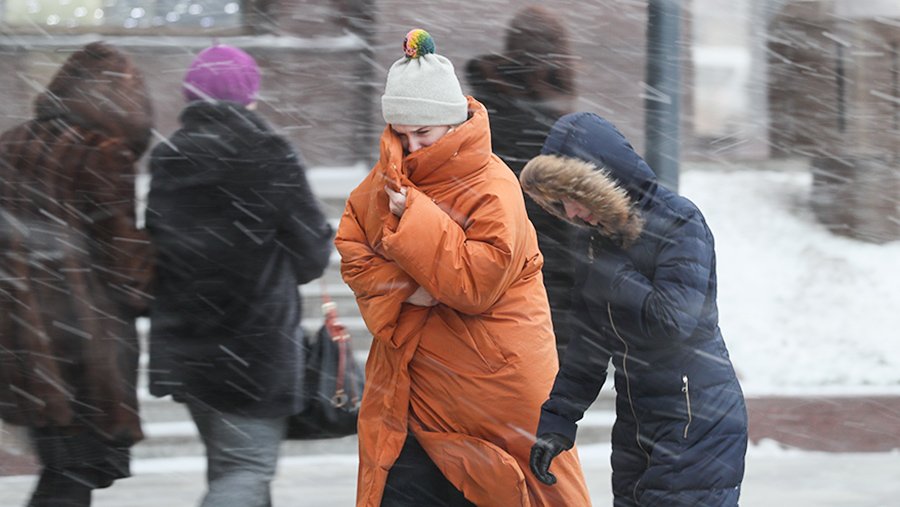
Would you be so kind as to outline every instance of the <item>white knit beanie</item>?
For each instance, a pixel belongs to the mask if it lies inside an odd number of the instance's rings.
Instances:
[[[382,100],[382,111],[385,122],[389,124],[406,125],[455,125],[466,121],[468,114],[467,99],[463,94],[452,64],[447,58],[434,53],[435,47],[433,40],[425,30],[413,29],[407,34],[403,45],[406,56],[396,61],[389,70]]]

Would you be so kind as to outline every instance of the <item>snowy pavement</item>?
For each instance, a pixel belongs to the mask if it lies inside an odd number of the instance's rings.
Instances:
[[[764,442],[749,449],[741,503],[742,507],[768,507],[784,505],[795,507],[887,507],[896,505],[900,496],[900,453],[827,453],[786,450],[771,442]],[[137,460],[134,464],[134,477],[120,481],[111,488],[95,492],[94,507],[188,507],[196,504],[204,489],[204,463],[200,457]],[[354,502],[357,458],[351,454],[291,456],[282,459],[274,486],[274,506],[279,507],[292,506],[317,507],[352,506]],[[594,444],[579,449],[593,502],[598,506],[611,505],[609,454],[609,444]],[[23,506],[35,481],[34,476],[0,477],[0,505],[10,507]]]

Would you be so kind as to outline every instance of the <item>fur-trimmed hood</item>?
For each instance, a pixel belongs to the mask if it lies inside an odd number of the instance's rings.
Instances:
[[[568,197],[590,209],[599,221],[597,228],[606,236],[623,246],[628,246],[638,238],[643,228],[642,210],[646,208],[657,188],[656,176],[616,127],[596,114],[580,112],[563,116],[555,123],[542,148],[541,155],[531,160],[522,172],[520,180],[524,190],[546,210],[564,220],[585,227],[585,222],[568,219],[562,207],[561,198]]]
[[[123,139],[131,151],[139,157],[148,148],[151,132],[153,111],[150,99],[142,74],[129,57],[115,48],[103,42],[94,42],[71,55],[62,66],[42,94],[35,99],[34,106],[36,117],[40,120],[58,118],[87,128],[99,130],[110,137]]]
[[[569,218],[563,208],[562,199],[568,198],[587,207],[598,220],[596,227],[605,236],[626,247],[634,242],[641,233],[643,222],[626,191],[617,184],[605,170],[597,168],[594,164],[579,159],[552,155],[540,155],[531,160],[525,167],[520,176],[520,181],[524,190],[542,207],[550,213],[563,220],[582,227],[592,227],[581,220]]]

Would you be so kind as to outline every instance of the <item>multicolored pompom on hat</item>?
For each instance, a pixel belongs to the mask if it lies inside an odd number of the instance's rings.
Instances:
[[[408,58],[417,58],[429,54],[435,54],[435,48],[434,40],[428,32],[422,29],[414,29],[408,32],[403,42],[403,48],[405,53]]]
[[[468,111],[467,99],[462,93],[460,84],[452,64],[448,59],[435,53],[435,42],[427,31],[420,29],[414,29],[408,32],[403,42],[404,56],[395,62],[389,70],[382,100],[382,111],[384,119],[388,124],[401,125],[427,126],[455,125],[463,122],[467,119]]]

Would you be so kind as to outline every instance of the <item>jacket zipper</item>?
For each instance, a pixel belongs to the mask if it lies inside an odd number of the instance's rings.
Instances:
[[[685,395],[686,406],[687,412],[687,422],[684,427],[683,436],[684,440],[688,438],[689,427],[690,427],[692,420],[692,414],[690,394],[689,385],[689,379],[687,375],[683,373],[682,380],[683,384],[682,391]]]
[[[647,461],[648,468],[650,464],[650,455],[643,446],[640,439],[640,425],[637,417],[631,392],[630,378],[628,374],[627,366],[629,349],[628,343],[624,340],[618,332],[613,320],[610,303],[607,303],[608,316],[613,331],[617,338],[623,343],[624,349],[622,364],[624,376],[625,376],[627,396],[635,423],[636,432],[635,433],[635,439],[639,449],[642,451]],[[638,504],[637,491],[640,479],[634,485],[632,495],[634,500]]]

